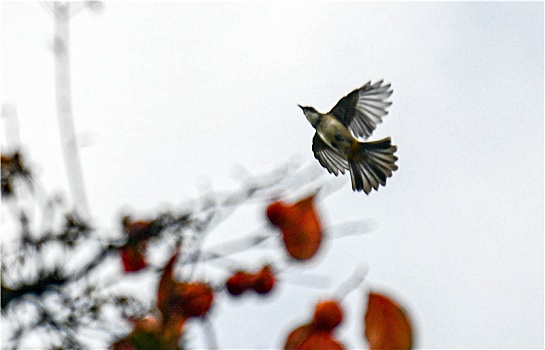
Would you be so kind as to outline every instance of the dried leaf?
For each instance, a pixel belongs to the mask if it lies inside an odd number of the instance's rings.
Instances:
[[[158,308],[165,318],[169,313],[169,305],[168,300],[175,291],[176,285],[173,275],[174,264],[178,256],[178,252],[177,250],[168,262],[165,267],[158,286],[157,299],[157,304]]]
[[[317,329],[311,324],[305,324],[294,329],[287,338],[284,348],[286,350],[344,350],[345,348],[341,343],[334,339],[332,332],[322,331]]]
[[[411,349],[413,340],[411,323],[405,311],[394,301],[390,298],[375,292],[370,292],[366,312],[364,319],[365,329],[365,335],[368,341],[370,349]]]
[[[293,204],[289,205],[282,202],[273,202],[267,209],[267,214],[269,221],[280,228],[285,246],[290,256],[298,260],[307,260],[313,257],[318,250],[321,244],[323,234],[323,230],[314,203],[314,194]]]
[[[313,329],[309,323],[304,325],[300,326],[293,330],[288,336],[285,343],[284,348],[286,350],[297,350],[313,332]]]
[[[146,267],[147,266],[146,253],[146,248],[147,242],[143,241],[136,244],[129,244],[124,247],[120,249],[121,256],[124,272],[136,272]]]

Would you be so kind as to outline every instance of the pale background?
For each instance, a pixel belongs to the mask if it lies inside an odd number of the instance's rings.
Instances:
[[[209,185],[218,190],[236,188],[235,166],[239,165],[256,174],[267,172],[293,158],[318,168],[310,148],[313,131],[296,104],[311,105],[326,112],[340,97],[371,79],[391,81],[394,91],[390,113],[372,138],[390,136],[398,147],[399,169],[385,187],[369,195],[351,192],[349,178],[336,179],[344,186],[319,204],[331,224],[360,219],[373,219],[378,228],[366,235],[335,241],[313,271],[333,277],[333,288],[318,290],[285,283],[274,296],[262,303],[251,297],[236,303],[221,300],[213,318],[221,348],[281,347],[286,330],[307,318],[314,302],[350,276],[358,262],[369,266],[368,283],[390,292],[407,306],[417,326],[418,348],[540,348],[544,347],[543,182],[544,32],[542,3],[223,3],[166,3],[106,3],[102,14],[80,13],[71,22],[72,85],[75,122],[81,146],[82,165],[93,218],[101,228],[117,227],[121,207],[148,212],[198,196]],[[52,191],[67,192],[55,111],[52,39],[53,20],[39,3],[3,3],[2,7],[1,44],[2,103],[16,107],[20,125],[20,137],[42,182]],[[346,299],[347,321],[338,336],[351,348],[364,348],[361,326],[362,303],[355,294]],[[235,230],[246,229],[247,224],[238,222]],[[262,217],[249,222],[262,225]]]

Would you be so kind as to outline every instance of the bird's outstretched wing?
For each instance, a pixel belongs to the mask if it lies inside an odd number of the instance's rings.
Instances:
[[[371,85],[371,80],[360,88],[353,91],[338,101],[338,102],[329,113],[335,116],[342,124],[348,128],[358,137],[368,138],[372,133],[378,124],[382,122],[382,118],[389,113],[385,110],[393,103],[385,100],[394,92],[390,89],[391,84],[383,85],[383,80],[382,80]]]
[[[326,144],[316,132],[313,139],[312,149],[315,157],[323,167],[325,167],[328,171],[336,176],[340,173],[344,174],[347,169],[348,171],[348,164],[347,160],[340,155]]]

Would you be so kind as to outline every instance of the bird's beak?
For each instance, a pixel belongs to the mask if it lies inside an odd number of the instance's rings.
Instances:
[[[303,111],[304,108],[300,105],[298,103],[298,105]]]

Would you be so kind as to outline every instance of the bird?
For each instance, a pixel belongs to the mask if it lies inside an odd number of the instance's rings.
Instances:
[[[368,82],[359,88],[354,90],[339,100],[329,113],[322,114],[313,107],[306,107],[299,105],[307,119],[316,131],[312,143],[312,150],[315,157],[323,167],[336,176],[340,173],[350,172],[353,191],[369,193],[379,189],[379,185],[385,186],[387,178],[391,177],[394,171],[398,169],[396,162],[398,158],[394,154],[397,150],[396,146],[392,144],[390,136],[376,141],[361,141],[369,138],[377,126],[388,113],[387,108],[393,103],[387,100],[393,93],[390,83],[386,84],[381,80],[375,83]]]

